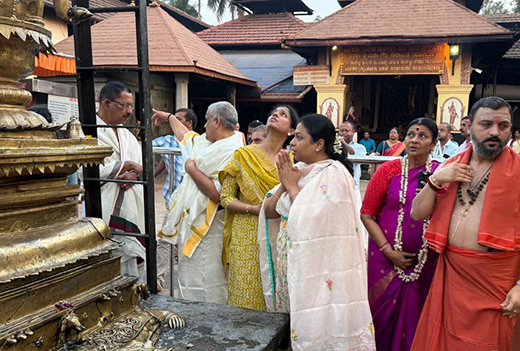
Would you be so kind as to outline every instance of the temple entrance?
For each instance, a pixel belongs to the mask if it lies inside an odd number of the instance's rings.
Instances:
[[[392,76],[390,77],[379,77],[381,81],[381,102],[378,126],[378,131],[385,132],[391,129],[392,127],[401,125],[406,127],[413,119],[423,116],[430,111],[430,100],[432,77],[430,76],[423,77],[419,76]]]

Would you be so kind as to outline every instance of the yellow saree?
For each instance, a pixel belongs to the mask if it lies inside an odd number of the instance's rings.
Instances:
[[[250,214],[235,213],[227,210],[224,228],[224,240],[222,260],[224,267],[229,268],[228,304],[258,310],[266,310],[265,300],[263,294],[259,260],[259,253],[257,237],[258,225],[258,216]],[[278,172],[276,167],[258,145],[251,145],[240,148],[236,151],[230,163],[219,175],[219,180],[222,185],[221,198],[221,204],[226,208],[233,201],[237,199],[245,203],[255,206],[261,204],[267,192],[279,183]]]

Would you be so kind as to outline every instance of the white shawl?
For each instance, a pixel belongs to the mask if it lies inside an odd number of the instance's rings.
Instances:
[[[182,182],[174,192],[170,200],[172,206],[166,224],[158,234],[158,237],[173,244],[177,243],[177,235],[181,235],[181,243],[186,242],[182,252],[186,256],[191,257],[211,225],[218,209],[218,204],[203,194],[189,175],[185,174]],[[185,156],[191,157],[195,162],[198,169],[216,183],[218,190],[218,174],[230,161],[235,151],[243,145],[242,133],[236,132],[231,136],[212,143],[206,139],[205,134],[197,138],[190,155]],[[205,216],[204,224],[196,228],[192,224],[198,216]],[[179,231],[181,220],[187,220],[190,231],[186,232]],[[181,149],[191,144],[188,139],[181,142]],[[183,156],[187,153],[183,149]],[[188,235],[192,236],[186,241]]]
[[[288,215],[288,233],[290,240],[287,257],[287,276],[290,306],[292,348],[297,351],[350,350],[375,350],[372,321],[367,294],[367,278],[365,257],[359,219],[355,204],[353,178],[339,161],[326,160],[310,165],[299,163],[295,165],[303,172],[299,184],[300,192],[291,206],[287,192],[283,194],[277,204],[277,210],[283,215]],[[264,286],[271,284],[269,279],[263,281]],[[265,237],[265,233],[259,232],[259,236]],[[263,239],[259,242],[263,245],[267,241]],[[273,291],[270,286],[263,290]],[[261,268],[265,272],[265,262]],[[268,295],[265,300],[272,299]]]
[[[135,185],[129,189],[125,190],[121,189],[119,183],[106,182],[101,184],[102,210],[102,215],[103,219],[106,223],[110,223],[111,216],[115,214],[138,227],[141,233],[144,233],[145,228],[144,205],[144,198],[142,185]],[[132,161],[142,165],[142,154],[141,147],[133,134],[126,129],[122,128],[118,129],[116,136],[113,128],[98,128],[98,144],[111,147],[114,151],[111,155],[105,158],[104,165],[100,165],[99,169],[100,173],[100,178],[107,179],[115,179],[120,173],[125,161]],[[123,273],[133,276],[139,277],[136,265],[129,262],[132,258],[140,257],[145,260],[146,256],[145,249],[135,237],[123,236],[116,236],[115,239],[124,243],[122,250],[123,255],[121,260]],[[107,124],[101,118],[97,117],[97,125],[103,125]],[[129,263],[132,266],[126,267]]]

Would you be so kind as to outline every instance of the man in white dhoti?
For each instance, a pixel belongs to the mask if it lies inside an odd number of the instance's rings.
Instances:
[[[107,223],[112,231],[139,233],[144,233],[144,202],[142,185],[127,183],[101,182],[102,212],[103,220]],[[141,148],[135,136],[125,128],[113,128],[107,127],[98,129],[98,145],[111,146],[114,151],[111,156],[105,158],[104,165],[100,165],[100,178],[136,181],[142,173],[142,153]],[[114,81],[106,84],[100,92],[97,125],[120,125],[127,122],[133,111],[133,96],[131,90],[121,82]],[[146,271],[145,262],[146,253],[144,247],[136,237],[115,235],[114,239],[125,243],[117,252],[122,253],[121,266],[121,274],[136,277],[144,279]]]
[[[234,131],[239,118],[235,109],[229,102],[218,102],[209,106],[206,115],[205,134],[198,136],[195,132],[190,132],[169,113],[154,110],[152,118],[157,125],[168,121],[180,142],[181,151],[186,159],[184,178],[170,199],[171,209],[166,224],[158,234],[158,238],[174,244],[178,243],[180,249],[178,273],[179,296],[184,299],[220,303],[225,304],[227,300],[227,282],[221,261],[223,238],[224,211],[219,209],[221,187],[218,181],[218,174],[230,161],[236,149],[244,145],[241,133]]]

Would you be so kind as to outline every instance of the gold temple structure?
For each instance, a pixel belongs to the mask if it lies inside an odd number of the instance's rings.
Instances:
[[[100,218],[78,218],[78,196],[84,192],[76,185],[66,185],[66,178],[83,166],[97,165],[113,152],[110,148],[99,146],[95,138],[85,138],[77,124],[70,124],[64,139],[58,139],[55,131],[63,126],[49,125],[41,115],[25,110],[24,106],[31,98],[31,93],[19,88],[19,80],[28,76],[34,68],[34,57],[39,53],[53,52],[50,32],[43,27],[43,0],[30,1],[0,0],[0,313],[0,350],[96,350],[153,349],[161,328],[165,323],[170,327],[182,327],[183,321],[179,316],[168,311],[145,310],[139,306],[139,299],[149,294],[145,284],[120,274],[120,257],[111,252],[121,244],[111,239],[109,228]],[[60,19],[73,23],[89,18],[90,13],[84,8],[69,8],[69,0],[55,0],[54,4]]]

